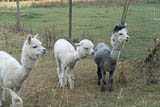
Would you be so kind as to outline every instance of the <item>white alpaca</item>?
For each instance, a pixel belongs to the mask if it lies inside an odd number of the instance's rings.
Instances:
[[[7,53],[2,51],[0,51],[0,85],[3,87],[2,100],[5,101],[5,91],[9,92],[12,97],[12,106],[14,106],[16,99],[19,99],[20,102],[23,106],[23,102],[21,98],[19,97],[20,91],[21,88],[23,83],[29,75],[32,70],[37,64],[38,59],[40,55],[45,54],[46,50],[43,46],[42,48],[42,43],[37,39],[38,35],[38,33],[33,39],[31,35],[29,35],[27,40],[25,41],[23,46],[22,53],[21,61],[22,65],[20,65],[18,61],[13,57]],[[1,104],[2,106],[2,101]]]
[[[73,89],[74,87],[74,68],[76,64],[77,61],[83,58],[84,58],[89,55],[94,53],[94,49],[93,51],[94,46],[92,42],[89,40],[85,39],[80,41],[80,43],[76,43],[77,48],[75,51],[75,49],[69,42],[64,39],[60,39],[55,43],[54,48],[54,54],[56,59],[57,65],[57,70],[60,86],[63,87],[65,86],[67,82],[67,77],[68,79],[68,81],[70,85],[70,88]]]

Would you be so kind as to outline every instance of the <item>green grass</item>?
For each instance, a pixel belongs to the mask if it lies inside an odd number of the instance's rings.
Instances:
[[[47,107],[49,104],[53,107],[92,107],[90,106],[99,107],[156,107],[160,107],[159,97],[160,99],[160,84],[152,84],[146,87],[145,81],[145,77],[141,70],[138,66],[142,64],[142,61],[138,61],[120,60],[117,68],[115,72],[114,81],[114,91],[111,93],[108,92],[108,86],[106,92],[101,93],[97,83],[96,65],[95,64],[92,57],[87,58],[80,61],[79,62],[75,70],[75,89],[70,89],[68,84],[64,89],[59,87],[58,83],[58,79],[56,69],[56,63],[55,59],[53,55],[52,49],[47,49],[47,54],[41,57],[36,68],[34,68],[26,82],[24,84],[22,91],[21,96],[24,102],[24,107]],[[0,35],[0,49],[5,50],[13,56],[20,62],[21,50],[24,41],[27,37],[27,34],[11,32],[8,32],[9,38],[8,36],[9,41],[8,43],[9,47],[6,49],[4,35]],[[8,107],[11,102],[10,96],[6,100],[4,103],[4,107]],[[122,75],[127,78],[125,80],[119,78],[121,72],[125,73]],[[119,95],[122,87],[122,92],[120,96]],[[52,91],[54,88],[54,92]],[[108,80],[108,73],[107,78]],[[119,96],[119,101],[118,99]]]
[[[160,84],[152,84],[146,87],[145,81],[145,77],[138,66],[142,64],[142,61],[131,61],[131,59],[144,59],[148,53],[147,49],[153,47],[154,43],[152,37],[157,36],[159,37],[160,31],[159,23],[152,20],[160,17],[157,13],[159,11],[155,5],[156,4],[138,4],[136,5],[130,5],[129,11],[127,16],[128,30],[131,37],[130,41],[126,45],[121,54],[117,70],[116,69],[114,80],[114,91],[111,93],[108,92],[108,87],[106,93],[101,93],[97,83],[96,66],[94,62],[92,57],[82,60],[78,64],[75,70],[75,88],[72,90],[67,86],[63,89],[59,87],[57,75],[56,70],[56,63],[53,54],[52,49],[47,49],[47,54],[41,57],[38,63],[38,65],[33,71],[25,83],[22,91],[21,95],[24,101],[24,107],[47,107],[49,104],[53,107],[160,107],[160,100],[159,102],[160,95]],[[73,6],[73,39],[80,39],[83,34],[90,35],[96,45],[99,42],[105,42],[110,45],[110,36],[113,28],[115,24],[120,23],[120,20],[123,7],[115,5],[103,6]],[[27,27],[32,26],[34,32],[43,33],[45,32],[45,28],[51,25],[55,25],[56,35],[64,37],[68,35],[68,7],[63,7],[58,6],[54,7],[47,8],[31,7],[21,7],[21,22]],[[24,41],[27,37],[27,33],[20,33],[14,32],[4,31],[4,29],[0,29],[0,50],[6,51],[16,58],[20,63],[21,49]],[[12,8],[8,9],[0,9],[0,24],[5,24],[6,22],[11,24],[15,24],[16,20],[16,9]],[[119,74],[123,71],[126,78],[126,84],[119,80]],[[5,43],[5,38],[3,32],[7,32],[8,38],[8,48],[6,48]],[[8,98],[4,104],[5,107],[8,107],[10,103],[10,98]],[[123,89],[118,101],[118,98],[121,88]],[[54,89],[54,94],[52,90],[52,89]]]
[[[160,16],[158,13],[158,9],[159,5],[155,4],[138,4],[136,5],[130,5],[128,14],[127,18],[128,28],[129,33],[131,37],[130,40],[126,45],[126,46],[123,50],[121,56],[121,58],[130,59],[135,59],[139,58],[144,59],[146,54],[148,53],[148,48],[152,48],[154,43],[152,38],[156,36],[160,37],[160,30],[159,23],[155,21],[152,20],[160,18]],[[110,37],[112,30],[115,25],[116,24],[120,23],[121,16],[123,8],[124,7],[116,5],[98,6],[91,6],[81,5],[79,6],[74,6],[73,9],[73,39],[80,39],[82,34],[89,35],[94,41],[95,45],[99,42],[105,42],[110,45]],[[65,37],[69,36],[68,35],[68,7],[66,6],[62,7],[58,6],[54,6],[54,7],[47,8],[33,7],[22,7],[21,10],[21,22],[25,27],[30,28],[30,25],[31,26],[34,32],[43,33],[46,31],[44,29],[51,25],[55,25],[55,28],[56,36]],[[12,8],[8,9],[1,9],[0,12],[0,24],[8,23],[11,24],[15,24],[16,22],[16,10],[15,8]]]

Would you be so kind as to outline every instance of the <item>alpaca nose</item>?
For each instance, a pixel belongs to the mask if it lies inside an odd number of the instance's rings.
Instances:
[[[126,41],[130,40],[129,39],[129,37],[126,37]]]
[[[43,49],[43,54],[45,54],[46,53],[46,49]]]
[[[92,55],[96,54],[95,53],[94,49],[92,52]]]

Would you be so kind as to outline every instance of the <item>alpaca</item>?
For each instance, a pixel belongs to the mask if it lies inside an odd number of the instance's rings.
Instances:
[[[17,98],[18,99],[19,99],[23,106],[23,102],[22,100],[19,96],[20,94],[20,90],[24,82],[27,78],[32,70],[37,64],[38,58],[42,55],[46,53],[46,50],[43,46],[42,48],[42,43],[37,39],[38,35],[37,33],[33,39],[31,35],[29,35],[27,40],[24,43],[22,50],[21,65],[20,64],[16,59],[7,53],[2,51],[0,51],[0,83],[3,90],[2,93],[2,100],[5,101],[5,91],[10,93],[10,94],[12,97],[12,105],[14,105]],[[1,100],[1,105],[2,105],[2,101]]]
[[[118,59],[119,59],[121,49],[124,47],[125,43],[125,42],[129,40],[129,37],[127,33],[126,25],[122,26],[123,25],[116,25],[113,30],[111,40],[112,50],[110,50],[108,46],[104,43],[100,43],[96,46],[96,50],[94,56],[95,63],[97,64],[97,69],[98,81],[98,85],[100,85],[100,88],[102,92],[105,91],[106,87],[106,72],[109,72],[109,89],[110,93],[113,89],[112,90],[113,80],[113,74],[116,68]]]
[[[94,46],[92,42],[89,40],[85,39],[80,41],[80,43],[76,43],[75,46],[77,46],[77,47],[76,51],[75,49],[69,42],[64,39],[60,39],[55,43],[54,48],[54,54],[56,59],[57,65],[57,72],[59,80],[60,86],[60,87],[64,87],[66,85],[67,81],[67,78],[70,85],[70,88],[73,89],[74,87],[74,69],[77,61],[79,61],[79,60],[87,57],[88,55],[93,54],[94,54],[95,51],[93,50]]]

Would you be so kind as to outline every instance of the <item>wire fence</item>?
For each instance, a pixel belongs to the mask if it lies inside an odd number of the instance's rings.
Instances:
[[[148,53],[149,49],[153,48],[154,44],[154,39],[160,37],[160,24],[159,5],[159,0],[136,0],[133,2],[135,3],[131,2],[127,16],[128,30],[131,37],[130,41],[126,45],[122,52],[122,58],[131,59],[144,59]],[[122,14],[123,6],[121,4],[121,0],[118,0],[117,3],[107,4],[98,8],[98,10],[94,9],[95,5],[99,5],[96,1],[93,6],[86,7],[80,3],[75,5],[73,9],[73,41],[78,41],[83,38],[88,38],[94,41],[95,45],[99,42],[106,42],[110,46],[110,36],[114,25],[120,23],[120,19]],[[56,14],[51,17],[44,16],[45,11],[43,13],[39,12],[38,7],[37,10],[33,6],[32,8],[22,7],[21,12],[21,31],[26,32],[37,32],[43,35],[45,44],[49,47],[49,45],[53,45],[56,39],[63,37],[68,38],[68,7],[61,8],[57,9],[61,14],[54,13],[54,9],[52,14]],[[9,28],[16,32],[16,8],[12,8],[6,9],[0,9],[0,17],[1,21],[0,24],[1,28]],[[32,19],[36,21],[39,25],[34,23]],[[49,19],[53,16],[53,20]],[[80,9],[84,7],[84,10]],[[90,11],[95,11],[96,13],[92,12]],[[88,3],[90,1],[87,1],[86,4]],[[99,2],[104,2],[103,0]],[[88,13],[86,12],[88,8]],[[90,19],[85,18],[89,17]],[[97,23],[93,22],[97,21]],[[81,3],[83,4],[86,2]],[[49,4],[44,4],[47,5]],[[57,6],[52,6],[55,7]],[[59,14],[59,19],[58,17]]]
[[[56,64],[51,47],[52,48],[55,41],[59,38],[68,38],[68,7],[64,5],[63,6],[59,5],[59,6],[47,4],[33,4],[33,7],[21,7],[21,33],[19,34],[16,30],[16,10],[14,7],[8,8],[0,8],[0,50],[5,50],[13,54],[20,61],[20,54],[22,46],[21,46],[26,38],[27,33],[39,33],[42,38],[43,43],[47,46],[49,51],[45,57],[38,62],[40,63],[38,66],[29,78],[31,80],[25,84],[22,93],[22,98],[24,99],[25,107],[63,107],[61,106],[69,107],[71,106],[84,107],[88,106],[97,107],[100,105],[107,106],[113,106],[115,105],[109,102],[115,102],[117,101],[116,106],[121,102],[121,98],[119,98],[127,89],[116,90],[116,92],[120,91],[120,93],[114,93],[106,99],[106,97],[100,97],[99,89],[96,91],[94,84],[96,84],[95,76],[92,71],[95,71],[95,67],[94,62],[90,60],[84,61],[83,65],[76,69],[82,72],[76,72],[77,78],[75,89],[71,90],[66,87],[60,90],[57,78],[56,69]],[[127,43],[122,52],[120,57],[123,59],[132,60],[141,59],[145,59],[145,58],[156,43],[157,38],[160,38],[160,0],[136,0],[130,4],[127,17],[127,21],[130,38],[129,42]],[[121,17],[123,8],[122,0],[118,0],[113,2],[110,0],[104,6],[103,1],[99,2],[98,1],[94,3],[87,1],[88,2],[83,1],[78,3],[74,5],[73,10],[73,43],[85,38],[91,39],[95,45],[99,42],[106,42],[110,47],[110,38],[113,27],[120,22]],[[108,105],[102,105],[103,101],[107,102],[108,100]],[[108,96],[108,93],[103,93],[103,95]],[[134,96],[131,92],[129,96]],[[114,98],[119,100],[114,101],[113,101]],[[45,6],[43,5],[49,5],[52,7]],[[154,104],[159,104],[159,101]],[[150,96],[154,96],[154,92],[153,94]],[[15,37],[18,35],[20,37]],[[137,78],[135,76],[135,81]],[[12,31],[13,33],[9,33]],[[138,90],[133,88],[134,90]]]

